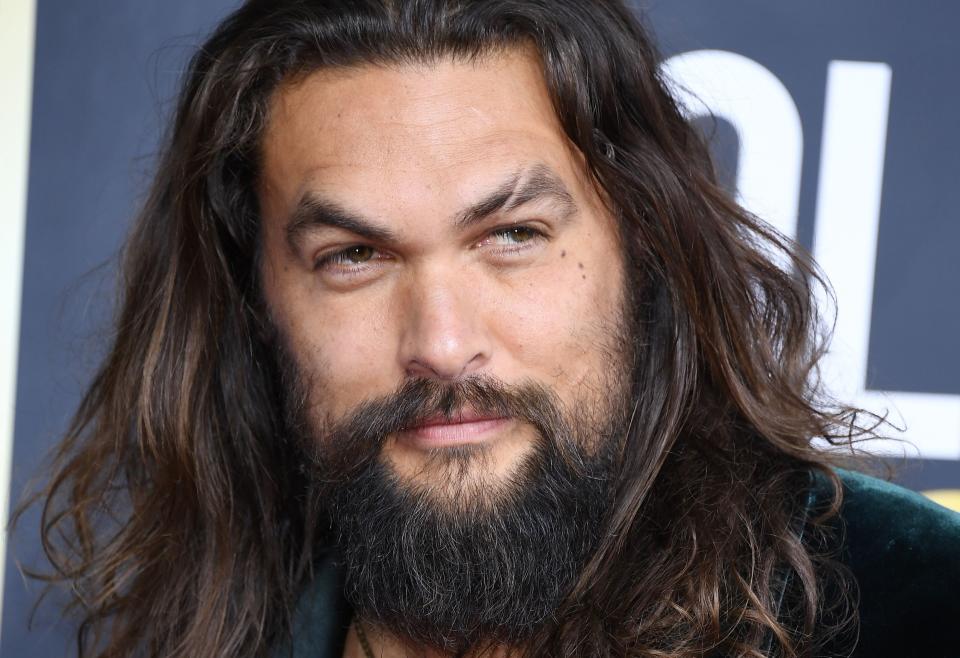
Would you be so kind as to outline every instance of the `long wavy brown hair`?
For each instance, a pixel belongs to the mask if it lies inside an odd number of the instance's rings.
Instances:
[[[554,619],[531,640],[529,653],[550,656],[810,656],[854,617],[841,568],[828,557],[830,519],[839,509],[841,491],[829,455],[812,444],[817,437],[841,445],[859,433],[854,410],[831,402],[818,390],[817,365],[827,342],[814,294],[823,281],[803,250],[734,203],[720,186],[703,139],[681,114],[658,72],[658,54],[630,9],[615,0],[250,0],[224,21],[192,59],[151,193],[126,244],[121,271],[122,288],[109,351],[55,454],[50,481],[41,493],[43,546],[54,568],[45,579],[68,587],[79,623],[79,653],[86,656],[261,657],[290,633],[292,613],[317,553],[316,518],[294,448],[283,436],[280,402],[283,390],[258,282],[260,223],[256,195],[260,143],[271,96],[280,83],[323,67],[479,58],[502,49],[535,46],[557,114],[619,224],[629,260],[641,329],[634,415],[602,541]],[[833,487],[824,504],[805,518],[800,515],[813,474]]]

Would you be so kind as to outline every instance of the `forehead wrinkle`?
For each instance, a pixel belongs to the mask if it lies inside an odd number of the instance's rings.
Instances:
[[[526,106],[537,106],[530,97],[547,96],[541,60],[535,48],[518,47],[492,51],[479,58],[463,61],[458,58],[443,56],[435,60],[392,64],[367,62],[343,67],[317,69],[285,81],[273,95],[270,115],[275,118],[277,108],[290,115],[299,114],[304,105],[318,101],[327,106],[327,117],[339,119],[352,100],[362,102],[366,111],[380,114],[382,120],[398,120],[410,126],[421,124],[419,117],[449,114],[447,121],[457,126],[467,114],[487,123],[494,121],[482,108],[486,101],[481,97],[479,107],[476,99],[470,100],[468,94],[475,89],[458,73],[465,63],[475,71],[517,69],[516,60],[521,60],[519,71],[522,80],[515,80],[510,76],[497,76],[497,85],[507,90],[520,92]],[[389,99],[364,93],[363,79],[371,74],[379,83],[401,88],[404,92]],[[435,78],[438,74],[449,89],[443,86],[437,87]],[[554,124],[556,119],[552,112],[546,112],[552,116],[541,116]],[[459,97],[467,91],[468,100],[464,104]],[[340,99],[332,106],[330,99]]]
[[[535,161],[548,145],[550,153],[567,155],[566,145],[555,145],[555,137],[546,132],[535,134],[522,130],[503,129],[483,135],[450,134],[432,140],[437,147],[457,141],[456,148],[432,150],[426,153],[419,149],[415,158],[401,158],[397,156],[413,145],[407,136],[400,137],[395,135],[378,140],[371,139],[348,153],[337,153],[335,144],[313,155],[312,162],[302,174],[303,183],[298,190],[298,196],[308,184],[322,180],[325,172],[338,176],[337,172],[367,171],[381,181],[395,173],[447,172],[453,167],[475,164],[484,161],[502,162],[506,159]],[[520,172],[526,168],[519,163],[515,171]],[[529,144],[529,148],[517,149],[518,145]]]

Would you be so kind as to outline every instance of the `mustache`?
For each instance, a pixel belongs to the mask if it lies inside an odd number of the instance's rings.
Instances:
[[[477,375],[454,381],[443,381],[425,378],[415,378],[406,381],[393,393],[363,402],[319,433],[319,441],[313,443],[313,462],[326,484],[334,485],[353,478],[377,456],[389,436],[439,417],[455,422],[462,410],[468,407],[482,415],[513,418],[528,423],[534,427],[542,440],[554,441],[560,455],[575,462],[577,452],[563,416],[558,396],[546,387],[530,380],[511,385],[489,375]]]

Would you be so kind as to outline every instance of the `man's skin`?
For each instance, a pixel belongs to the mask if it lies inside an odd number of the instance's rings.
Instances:
[[[564,135],[549,98],[538,59],[529,52],[512,51],[468,63],[445,59],[435,63],[384,67],[367,65],[315,72],[286,84],[275,94],[263,143],[263,169],[258,191],[263,219],[263,285],[268,307],[301,371],[310,378],[311,419],[318,431],[373,397],[390,394],[411,376],[448,380],[489,374],[509,384],[531,379],[552,389],[566,408],[601,405],[608,388],[613,334],[624,305],[624,266],[616,225],[585,173],[581,155]],[[475,418],[464,408],[462,422],[420,426],[387,438],[381,455],[405,483],[422,487],[441,505],[459,491],[498,492],[533,444],[535,428],[510,418]],[[502,198],[535,178],[541,181],[539,198],[464,220],[464,211],[499,190]],[[325,200],[375,229],[323,226],[300,205],[306,195]],[[435,451],[465,444],[477,445],[487,458],[470,460],[463,480],[444,479],[445,462],[430,459]],[[424,655],[422,648],[405,646],[387,630],[366,626],[376,655]],[[344,656],[364,656],[351,630]]]

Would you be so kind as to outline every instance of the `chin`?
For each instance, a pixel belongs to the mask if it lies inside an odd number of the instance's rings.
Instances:
[[[581,454],[566,460],[553,441],[532,441],[518,454],[504,454],[497,444],[450,447],[417,453],[418,463],[410,473],[399,473],[388,446],[352,480],[331,495],[329,512],[334,526],[336,560],[343,566],[345,597],[360,617],[418,643],[455,652],[467,649],[481,638],[505,644],[521,644],[552,615],[571,587],[598,539],[609,500],[609,459]]]

